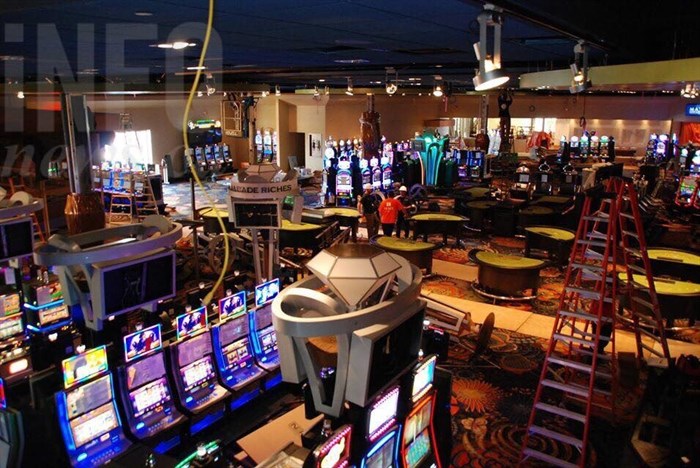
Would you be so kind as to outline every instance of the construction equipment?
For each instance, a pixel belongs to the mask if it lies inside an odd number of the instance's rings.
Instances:
[[[623,322],[632,326],[636,340],[638,361],[643,360],[645,350],[671,363],[647,252],[637,196],[632,183],[612,177],[605,188],[598,186],[587,192],[565,279],[565,283],[535,397],[522,449],[520,463],[532,459],[563,467],[586,467],[588,452],[588,438],[592,415],[601,413],[615,416],[615,401],[618,388],[618,375],[615,339],[616,325]],[[569,454],[568,460],[537,450],[529,442],[536,437],[552,439],[568,447],[557,454]],[[623,296],[628,301],[629,317],[616,314],[616,305]],[[655,341],[658,346],[650,346],[641,340],[643,336]],[[604,351],[609,343],[612,349]],[[618,271],[624,271],[621,279]]]

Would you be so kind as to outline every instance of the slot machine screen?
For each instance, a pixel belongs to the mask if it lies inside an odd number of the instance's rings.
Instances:
[[[213,160],[213,154],[212,147],[208,146],[207,145],[204,149],[204,153],[205,159],[207,162],[212,162]]]
[[[62,361],[62,366],[65,388],[69,388],[94,376],[108,370],[107,355],[105,346],[102,346],[89,350],[82,354],[66,359]]]
[[[191,336],[207,329],[207,314],[204,306],[181,315],[177,317],[177,339],[179,340],[184,337]]]
[[[221,327],[221,338],[224,345],[222,352],[226,359],[226,368],[230,371],[235,371],[242,368],[250,367],[253,361],[253,357],[250,352],[250,343],[247,335],[248,327],[246,321],[246,317],[241,317],[225,323]]]
[[[161,337],[161,326],[158,324],[136,332],[126,336],[123,339],[125,360],[128,362],[136,358],[150,353],[161,348],[162,344]]]
[[[166,376],[163,353],[159,353],[135,362],[129,365],[126,369],[127,385],[127,389],[131,391],[153,381]]]
[[[375,446],[367,458],[365,463],[363,463],[363,468],[395,468],[394,459],[394,455],[395,441],[398,436],[398,431],[393,431],[380,441],[376,447]]]
[[[281,227],[281,205],[277,201],[269,202],[246,202],[236,201],[233,205],[234,219],[234,223],[237,228],[277,228]]]
[[[168,390],[165,376],[164,376],[129,393],[129,397],[132,407],[134,417],[138,418],[162,406],[171,400],[171,396]]]
[[[336,431],[325,443],[315,450],[314,454],[317,461],[316,466],[320,468],[338,468],[347,466],[347,460],[350,454],[350,443],[352,431],[350,426],[346,426]]]
[[[0,320],[0,339],[4,339],[10,337],[23,333],[24,329],[22,319],[22,315],[18,313],[18,315]]]
[[[195,157],[196,161],[201,165],[206,163],[205,162],[203,158],[203,151],[201,147],[196,147],[194,150]]]
[[[110,431],[118,426],[118,419],[114,410],[111,380],[111,375],[107,375],[77,388],[65,394],[69,422],[76,446],[79,447]]]
[[[431,445],[429,433],[429,427],[432,411],[432,404],[433,400],[429,399],[423,406],[406,421],[406,426],[404,432],[404,438],[403,442],[406,449],[406,460],[408,468],[418,466],[431,451]]]
[[[185,385],[185,391],[190,391],[202,386],[214,377],[214,369],[211,354],[212,347],[210,333],[204,333],[183,342],[178,345],[178,362],[180,374]]]
[[[0,317],[13,315],[21,311],[20,302],[20,298],[19,293],[15,292],[11,292],[0,296]]]
[[[221,343],[225,346],[244,336],[247,336],[249,331],[247,316],[243,315],[226,322],[220,325],[220,335]]]
[[[237,293],[223,298],[219,302],[219,313],[220,321],[223,321],[230,317],[236,316],[245,313],[247,309],[246,304],[246,291],[241,291]]]
[[[437,358],[432,356],[424,362],[419,368],[414,371],[412,389],[411,393],[413,402],[415,401],[423,396],[424,393],[431,387],[434,380],[434,374]]]
[[[367,434],[371,440],[377,439],[375,434],[383,432],[381,429],[385,429],[386,426],[394,422],[397,412],[399,396],[399,387],[395,387],[384,395],[370,408],[369,419]]]
[[[691,197],[695,189],[696,185],[696,177],[684,177],[680,183],[679,194],[680,197],[689,198]]]
[[[518,178],[518,182],[521,183],[529,183],[530,174],[524,173],[523,174],[519,174]]]
[[[544,174],[542,175],[541,176],[541,182],[543,183],[547,183],[548,181],[548,175]]]
[[[280,289],[280,283],[278,278],[272,280],[259,285],[255,287],[255,303],[258,308],[270,302],[276,298],[279,293]],[[258,330],[261,327],[257,327]]]
[[[272,310],[269,304],[260,308],[255,311],[255,329],[257,330],[261,346],[262,355],[266,355],[277,350],[277,340],[276,333],[272,324]]]
[[[41,326],[43,326],[63,320],[70,318],[70,312],[67,306],[61,301],[61,303],[57,305],[43,309],[38,311],[39,322]]]
[[[31,218],[22,218],[18,221],[14,221],[0,225],[1,248],[0,255],[2,261],[17,257],[31,255],[33,251],[33,238],[34,240]]]

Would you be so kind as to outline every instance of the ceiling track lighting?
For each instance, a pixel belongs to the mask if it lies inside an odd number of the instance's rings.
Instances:
[[[697,98],[700,94],[700,86],[696,83],[686,83],[684,87],[681,91],[681,97],[689,99],[693,99]]]
[[[395,69],[391,67],[387,67],[385,75],[385,90],[388,95],[393,95],[397,92],[398,88],[398,73]],[[394,74],[393,81],[389,77],[390,72]]]
[[[354,94],[354,90],[352,80],[353,79],[348,77],[347,82],[347,88],[345,92],[345,94],[349,96],[353,96]]]
[[[510,77],[501,70],[501,44],[502,10],[491,4],[485,4],[483,12],[477,17],[479,25],[479,42],[474,44],[474,48],[477,59],[479,62],[479,67],[473,79],[474,86],[476,91],[482,91],[492,89],[502,85],[509,81]],[[492,30],[493,40],[493,53],[489,54],[488,40],[489,34],[489,30]]]
[[[579,41],[574,47],[574,61],[570,66],[572,73],[572,80],[569,90],[571,94],[577,94],[588,90],[592,84],[588,77],[589,68],[588,63],[588,44],[583,41]]]

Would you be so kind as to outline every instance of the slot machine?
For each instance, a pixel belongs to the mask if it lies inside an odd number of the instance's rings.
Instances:
[[[531,176],[529,168],[527,166],[521,165],[516,170],[516,180],[510,190],[510,198],[525,200],[529,200],[531,192]]]
[[[167,376],[165,361],[165,355],[163,351],[160,325],[155,325],[124,336],[123,340],[125,364],[117,368],[118,386],[129,432],[136,440],[158,442],[157,453],[179,444],[179,435],[176,429],[186,420],[185,416],[176,409],[172,391]]]
[[[379,160],[373,156],[370,160],[369,164],[370,168],[371,176],[371,182],[372,186],[375,191],[381,190],[382,186],[382,170],[379,164]]]
[[[265,377],[267,373],[255,363],[253,346],[250,339],[249,326],[246,303],[246,292],[242,291],[231,295],[229,290],[228,295],[220,300],[218,306],[220,319],[218,324],[213,326],[211,332],[214,345],[214,353],[221,385],[232,393],[231,410],[239,407],[259,394],[261,382]]]
[[[359,164],[360,164],[361,176],[362,180],[362,184],[363,188],[367,183],[371,185],[372,181],[372,177],[371,172],[368,161],[366,159],[362,159]]]
[[[593,157],[596,158],[599,156],[600,152],[600,144],[601,146],[600,138],[596,135],[594,135],[590,137],[589,144],[589,149],[588,154]]]
[[[255,286],[255,307],[248,315],[252,342],[256,361],[261,368],[268,372],[264,385],[265,389],[272,388],[281,382],[280,362],[276,332],[272,323],[272,302],[279,293],[280,289],[279,279],[275,279]]]
[[[62,366],[64,389],[54,394],[59,425],[70,464],[75,467],[95,467],[103,465],[125,453],[132,444],[125,436],[115,402],[112,375],[108,367],[106,347],[101,346],[64,360]]]
[[[201,171],[206,171],[207,167],[207,162],[205,159],[204,155],[204,151],[202,147],[195,147],[194,150],[196,165],[200,172]]]
[[[273,150],[273,136],[270,131],[266,129],[263,133],[263,162],[274,162],[275,153]]]
[[[256,130],[256,134],[254,138],[255,152],[255,160],[257,164],[263,163],[263,138],[262,134],[260,130]]]
[[[350,466],[352,427],[351,425],[343,425],[336,430],[323,442],[313,450],[306,459],[302,468],[345,468]]]
[[[218,382],[215,370],[215,362],[211,337],[208,328],[206,308],[202,307],[185,313],[177,317],[176,324],[177,342],[169,345],[170,374],[175,385],[177,395],[176,404],[191,420],[190,433],[195,434],[223,417],[225,413],[225,404],[229,394]]]
[[[561,181],[559,185],[558,194],[561,195],[574,195],[578,192],[581,185],[578,172],[574,168],[571,164],[566,164],[562,169],[562,177]]]
[[[542,163],[538,168],[538,171],[535,175],[534,193],[540,195],[551,195],[553,190],[552,181],[553,172],[552,172],[551,168],[543,158]]]
[[[216,165],[214,158],[214,155],[212,146],[208,145],[207,144],[204,148],[204,159],[206,163],[207,168],[212,169],[214,169]]]
[[[216,164],[219,168],[223,167],[225,165],[225,161],[222,152],[222,148],[218,144],[214,144],[213,147],[213,152],[214,160]]]
[[[484,158],[485,156],[483,151],[479,150],[473,150],[469,152],[467,172],[470,179],[476,181],[480,180],[483,176]]]
[[[366,417],[363,426],[355,425],[355,427],[364,427],[364,441],[353,440],[353,453],[359,454],[356,459],[361,460],[359,464],[360,468],[386,468],[399,466],[399,448],[401,437],[401,427],[397,421],[400,393],[400,385],[395,385],[379,395],[368,406],[364,411]]]
[[[570,145],[569,143],[570,150],[570,154],[573,159],[579,159],[581,156],[581,150],[579,142],[579,137],[575,136],[572,136],[570,140]]]
[[[26,377],[33,372],[33,362],[30,350],[30,343],[26,336],[19,292],[11,286],[7,285],[0,290],[0,377],[7,383],[12,383]]]
[[[436,393],[433,388],[437,358],[433,354],[416,365],[410,374],[408,389],[410,397],[407,402],[407,415],[403,424],[401,446],[401,458],[402,466],[409,468],[429,467],[441,468],[440,458],[437,451],[437,443],[433,421],[436,402]]]
[[[601,136],[600,141],[600,156],[604,161],[609,162],[614,162],[615,158],[615,141],[613,137]]]
[[[234,161],[233,160],[230,153],[230,148],[228,144],[223,144],[221,148],[222,152],[222,157],[225,163],[231,163]]]
[[[381,157],[382,183],[382,188],[385,192],[392,188],[393,180],[392,167],[389,161],[390,161],[388,157]]]
[[[700,174],[700,149],[696,150],[695,150],[690,162],[689,173],[692,174]]]
[[[352,183],[352,177],[351,164],[349,160],[340,160],[338,163],[338,167],[336,175],[336,185],[335,189],[336,199],[336,206],[348,206],[352,205],[352,192],[353,188]]]
[[[566,136],[561,136],[560,139],[559,148],[557,154],[557,163],[564,165],[568,164],[571,158],[571,148]]]
[[[5,395],[4,381],[0,378],[0,466],[5,467],[14,467],[27,466],[22,463],[25,450],[25,435],[24,424],[22,415],[18,410],[8,407]]]
[[[696,176],[686,176],[681,178],[675,200],[675,204],[682,207],[686,207],[693,206],[697,200],[700,177]]]

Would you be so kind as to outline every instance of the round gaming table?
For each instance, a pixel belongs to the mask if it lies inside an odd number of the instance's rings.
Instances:
[[[314,254],[320,250],[317,236],[326,226],[314,224],[304,223],[295,224],[283,218],[279,234],[279,243],[280,249],[287,247],[293,248],[295,252],[300,248],[307,248],[313,251]]]
[[[325,210],[331,213],[339,223],[341,227],[349,227],[351,231],[352,242],[357,242],[357,233],[360,219],[362,216],[357,209],[352,208],[332,207]]]
[[[700,280],[700,255],[690,252],[680,250],[663,248],[648,248],[647,253],[651,263],[652,271],[655,276],[668,276],[682,280]]]
[[[554,210],[548,207],[535,205],[531,205],[521,209],[518,215],[518,224],[520,228],[539,225],[550,225],[552,220],[553,220]]]
[[[526,238],[525,251],[525,256],[529,257],[532,248],[547,251],[549,255],[555,258],[560,266],[564,266],[568,263],[575,236],[573,231],[561,228],[549,226],[529,226],[524,229]]]
[[[213,207],[209,206],[197,209],[197,213],[203,222],[204,224],[204,232],[208,234],[221,234],[222,230],[217,218],[217,215],[221,217],[226,228],[227,232],[233,232],[235,228],[234,224],[229,219],[229,213],[226,206],[217,206]]]
[[[462,230],[462,226],[467,220],[465,217],[457,215],[437,213],[421,213],[413,216],[407,219],[413,228],[413,240],[416,240],[419,235],[423,235],[423,241],[427,243],[429,234],[443,234],[443,244],[447,244],[447,239],[448,235],[455,237],[455,242],[458,246]]]
[[[680,318],[685,318],[689,319],[689,325],[693,326],[697,317],[700,315],[700,307],[697,307],[698,301],[700,297],[700,284],[692,282],[654,277],[654,284],[658,300],[662,318],[666,319],[668,329],[673,328],[675,319]],[[649,286],[645,276],[634,274],[633,281],[641,287],[646,288]],[[626,281],[626,274],[620,272],[619,277],[622,286]],[[640,291],[640,297],[645,300],[650,300],[648,295],[645,291]]]
[[[559,196],[550,195],[546,195],[535,199],[532,203],[532,205],[538,205],[548,207],[553,209],[556,211],[562,211],[569,205],[573,204],[573,197]]]
[[[469,221],[468,226],[473,229],[480,231],[484,229],[486,220],[490,219],[493,207],[498,203],[496,201],[482,200],[477,201],[473,201],[466,204],[469,214]]]
[[[539,272],[545,265],[545,261],[517,256],[501,254],[485,251],[474,251],[469,256],[478,264],[478,281],[472,285],[474,290],[481,295],[492,299],[513,300],[531,300],[536,298],[539,281]],[[531,290],[530,294],[523,294],[527,290]]]
[[[437,245],[432,243],[386,236],[376,236],[371,239],[371,243],[379,247],[385,251],[398,255],[404,258],[409,262],[425,270],[428,275],[432,274],[433,250],[437,248]]]
[[[464,190],[456,191],[453,196],[454,202],[454,212],[458,214],[468,216],[469,212],[467,205],[470,202],[478,200],[488,199],[491,191],[490,187],[471,187]]]

